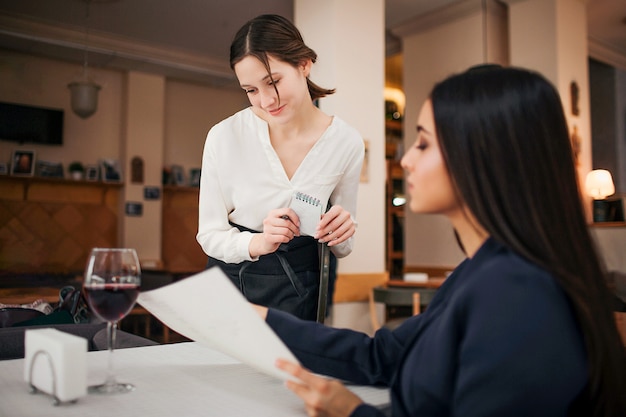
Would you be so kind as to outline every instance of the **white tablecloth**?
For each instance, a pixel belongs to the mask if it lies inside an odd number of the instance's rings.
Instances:
[[[306,416],[302,401],[284,386],[283,381],[266,375],[236,360],[195,342],[182,343],[116,350],[113,355],[118,381],[133,383],[137,389],[129,393],[110,396],[88,395],[75,402],[53,406],[51,397],[44,394],[31,394],[28,384],[24,380],[24,359],[0,361],[0,417],[52,417],[56,416],[69,417],[113,416],[118,417],[166,416],[171,417],[215,416],[250,417],[284,417]],[[100,351],[87,354],[88,385],[102,382],[105,376],[108,351]],[[353,391],[370,404],[383,405],[389,402],[388,390],[369,387],[349,386]]]

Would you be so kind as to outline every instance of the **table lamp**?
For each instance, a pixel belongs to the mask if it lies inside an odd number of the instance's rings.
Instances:
[[[587,194],[593,198],[593,222],[601,222],[616,221],[615,216],[611,214],[615,210],[611,208],[611,203],[605,198],[615,193],[615,188],[611,174],[608,170],[602,169],[597,169],[589,172],[586,177],[585,187]]]

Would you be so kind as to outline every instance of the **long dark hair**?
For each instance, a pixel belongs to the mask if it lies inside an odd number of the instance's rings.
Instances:
[[[626,373],[625,354],[614,320],[611,294],[607,287],[604,270],[587,227],[568,130],[559,95],[555,89],[543,76],[528,70],[486,65],[453,76],[436,85],[430,94],[441,151],[460,201],[464,202],[479,223],[494,239],[552,273],[569,298],[585,340],[589,369],[588,385],[572,408],[572,413],[582,411],[573,407],[588,407],[588,415],[599,416],[626,415]]]
[[[253,56],[260,60],[267,70],[271,80],[271,72],[268,60],[268,55],[297,67],[309,58],[314,64],[317,59],[317,54],[305,44],[299,31],[291,21],[279,15],[265,14],[252,19],[242,26],[236,34],[230,48],[230,66],[234,71],[234,66],[246,56]],[[308,88],[312,101],[334,93],[335,89],[325,89],[315,84],[307,78]]]

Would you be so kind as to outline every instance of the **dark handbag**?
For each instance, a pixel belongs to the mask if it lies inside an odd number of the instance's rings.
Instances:
[[[4,307],[0,309],[0,328],[10,327],[16,324],[36,319],[46,315],[46,314],[39,310],[31,308],[17,307]]]
[[[15,306],[9,306],[0,308],[0,328],[5,327],[16,327],[40,325],[68,324],[75,323],[90,323],[92,316],[90,312],[81,290],[68,285],[62,288],[59,293],[59,304],[48,314],[34,308]]]
[[[59,295],[60,297],[59,305],[57,306],[52,314],[56,312],[67,312],[72,318],[75,323],[88,323],[92,321],[92,315],[89,309],[88,305],[80,288],[78,289],[70,285],[69,285],[62,288]]]

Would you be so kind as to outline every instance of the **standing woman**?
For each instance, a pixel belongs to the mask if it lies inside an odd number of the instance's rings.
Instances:
[[[208,267],[218,265],[251,302],[289,312],[303,319],[315,320],[319,285],[319,266],[318,242],[327,243],[334,256],[343,257],[352,252],[359,177],[364,154],[363,141],[358,132],[336,116],[327,115],[314,105],[314,101],[335,92],[318,86],[309,79],[311,68],[318,55],[305,44],[299,31],[289,20],[277,15],[261,15],[249,21],[237,33],[230,47],[230,64],[250,102],[251,106],[218,123],[208,132],[203,154],[199,204],[199,226],[197,240],[209,258]],[[309,202],[319,204],[310,209],[317,228],[306,231],[300,230],[302,212],[290,208],[297,195],[305,195]],[[328,206],[328,211],[317,221]]]
[[[436,85],[421,110],[417,123],[417,140],[403,157],[411,212],[444,214],[451,222],[467,257],[445,281],[424,313],[410,318],[393,331],[383,328],[371,338],[365,334],[303,322],[271,309],[256,308],[303,365],[282,361],[277,364],[300,380],[286,384],[303,399],[310,416],[383,416],[382,412],[366,404],[336,380],[319,377],[304,369],[357,383],[390,386],[392,417],[405,416],[603,416],[626,416],[626,370],[624,352],[612,314],[612,297],[606,285],[604,271],[586,225],[566,121],[558,92],[540,74],[522,69],[481,66],[453,76]]]

